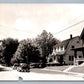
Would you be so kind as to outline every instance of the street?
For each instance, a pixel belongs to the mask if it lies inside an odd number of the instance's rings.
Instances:
[[[79,77],[73,74],[65,73],[64,72],[52,71],[44,69],[31,69],[30,72],[19,72],[15,70],[12,70],[11,68],[0,66],[0,80],[18,80],[20,76],[22,78],[24,79],[22,80],[28,81],[26,80],[33,81],[31,80],[40,81],[44,81],[42,80],[48,81],[46,80],[51,81],[55,81],[56,80],[58,81],[67,80],[65,81],[72,80],[76,81],[75,80],[77,81],[82,80],[83,82],[84,78],[83,77]]]

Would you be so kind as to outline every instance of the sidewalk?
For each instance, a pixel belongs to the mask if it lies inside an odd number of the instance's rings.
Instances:
[[[75,77],[80,77],[84,78],[84,74],[82,73],[73,72],[69,72],[66,70],[67,71],[63,70],[65,71],[56,70],[48,69],[43,69],[47,71],[51,71],[62,72],[66,74],[68,73],[70,75],[77,76]]]
[[[68,75],[60,74],[49,74],[37,73],[33,72],[27,73],[23,73],[19,72],[19,77],[23,78],[24,81],[28,81],[26,80],[33,81],[31,80],[36,81],[84,81],[84,79],[81,77],[76,77],[72,75]]]
[[[76,66],[71,66],[66,69],[62,71],[64,72],[67,72]]]

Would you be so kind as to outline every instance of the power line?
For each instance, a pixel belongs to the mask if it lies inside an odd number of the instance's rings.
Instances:
[[[64,29],[52,35],[55,35],[64,31],[73,27],[74,26],[75,26],[83,22],[84,22],[84,20],[82,20],[74,24],[69,26],[70,27],[67,27]]]
[[[82,13],[82,14],[78,16],[69,22],[72,22],[77,19],[83,16],[84,16],[84,13]],[[68,26],[66,25],[64,26],[62,27],[64,27]],[[58,32],[57,31],[57,33],[58,33]],[[54,34],[53,33],[53,35],[54,35]]]
[[[12,30],[24,32],[25,32],[29,33],[27,31],[19,30],[15,28],[7,26],[1,25],[0,23],[0,26],[11,28],[12,28]],[[84,13],[82,13],[82,14],[78,16],[72,20],[70,21],[73,21],[77,19],[82,16],[84,16]],[[64,28],[66,26],[65,24]]]
[[[64,31],[73,27],[74,26],[75,26],[83,22],[84,22],[84,20],[82,20],[78,22],[68,27],[67,27],[64,29],[52,35],[55,35]],[[1,33],[6,37],[8,36],[6,35],[0,31],[0,33]],[[20,30],[18,31],[24,32],[26,31],[22,31]],[[17,29],[13,29],[15,28],[12,29],[17,31]],[[0,26],[4,26],[2,25],[0,25]]]
[[[52,35],[55,35],[64,31],[76,25],[82,23],[80,22],[84,22],[84,20],[80,21],[68,27],[67,27],[64,29]],[[11,28],[13,30],[22,32],[29,33],[27,31],[19,30],[15,28],[10,27],[8,26],[0,25],[1,26]],[[72,20],[70,21],[73,21],[77,19],[82,16],[84,16],[84,13],[80,15],[79,16]],[[65,24],[64,28],[66,26]],[[5,34],[4,36],[6,36]],[[9,28],[9,30],[10,30],[10,29]],[[30,33],[31,33],[31,32],[30,31]],[[34,33],[35,33],[35,32],[34,31]]]

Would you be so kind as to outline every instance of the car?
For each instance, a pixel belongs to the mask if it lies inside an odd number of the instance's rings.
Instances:
[[[30,63],[30,67],[33,68],[42,68],[43,66],[42,65],[44,64],[40,63]]]
[[[25,63],[20,63],[20,65],[17,69],[17,71],[22,72],[30,72],[30,65]]]
[[[15,70],[17,70],[17,67],[19,67],[19,64],[17,63],[15,63],[12,68]]]

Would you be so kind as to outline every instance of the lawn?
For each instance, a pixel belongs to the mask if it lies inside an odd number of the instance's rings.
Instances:
[[[68,65],[64,66],[54,66],[46,67],[46,69],[58,70],[62,71],[68,68],[70,66]]]
[[[45,74],[43,75],[47,74],[51,74],[55,75],[59,74],[64,75],[74,75],[74,74],[62,72],[49,70],[45,69],[30,69],[30,72],[38,73]]]
[[[70,70],[69,71],[69,72],[73,72],[84,73],[84,66],[79,66],[75,67]]]

